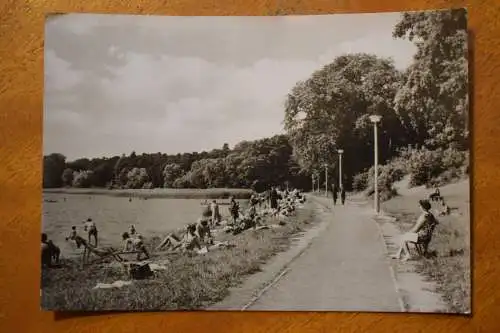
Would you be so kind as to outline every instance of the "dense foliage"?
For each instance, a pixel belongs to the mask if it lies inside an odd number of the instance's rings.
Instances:
[[[69,162],[65,162],[65,157],[59,154],[52,154],[44,158],[44,188],[65,186],[74,187],[93,187],[130,188],[134,189],[163,187],[172,188],[221,188],[225,187],[240,188],[253,188],[260,191],[265,189],[271,185],[284,185],[288,183],[292,186],[307,188],[310,184],[310,176],[304,174],[291,158],[293,151],[285,135],[279,135],[272,137],[254,141],[245,141],[238,144],[231,150],[226,143],[222,149],[215,149],[209,152],[176,154],[172,155],[158,153],[137,155],[133,152],[129,155],[116,156],[111,158],[81,159]]]
[[[368,118],[375,113],[383,117],[379,127],[379,162],[388,166],[381,167],[380,187],[390,196],[393,191],[391,184],[405,173],[411,174],[411,183],[415,185],[444,182],[468,173],[468,77],[466,12],[461,10],[404,13],[394,29],[393,38],[407,38],[415,43],[417,50],[411,65],[404,71],[397,70],[391,60],[364,53],[343,55],[333,59],[331,63],[316,71],[306,80],[297,83],[288,94],[284,107],[284,123],[287,134],[259,140],[241,142],[231,149],[227,145],[209,152],[168,155],[160,153],[77,160],[68,163],[60,153],[44,156],[44,187],[74,186],[79,187],[146,188],[164,187],[185,188],[212,188],[216,187],[251,188],[259,191],[273,184],[311,189],[313,175],[324,185],[325,165],[330,181],[338,182],[338,149],[343,149],[343,185],[359,190],[369,189],[373,181],[373,125]]]

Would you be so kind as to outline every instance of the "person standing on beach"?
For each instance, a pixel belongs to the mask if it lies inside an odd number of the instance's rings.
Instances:
[[[221,218],[219,209],[219,205],[218,205],[216,200],[213,200],[210,206],[210,207],[212,214],[212,225],[218,225],[220,222]]]
[[[272,186],[271,191],[269,196],[270,204],[271,209],[276,210],[278,207],[278,194],[275,187],[273,187]]]
[[[93,246],[97,247],[98,245],[98,231],[95,222],[91,219],[93,218],[88,218],[86,222],[83,223],[85,223],[84,230],[85,231],[88,233],[88,241],[90,245],[91,243],[91,238],[93,237],[95,241],[95,245]]]
[[[239,204],[235,199],[234,197],[231,197],[230,201],[230,205],[229,210],[230,210],[230,214],[233,220],[233,222],[235,225],[239,216]]]

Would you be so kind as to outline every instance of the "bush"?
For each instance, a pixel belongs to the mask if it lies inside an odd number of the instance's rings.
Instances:
[[[403,152],[402,156],[407,162],[408,166],[408,170],[411,175],[410,185],[414,186],[429,185],[437,183],[444,184],[462,176],[468,172],[468,168],[462,171],[463,167],[468,165],[468,152],[460,151],[451,148],[447,149],[442,149],[430,150],[423,148],[418,150],[408,150]]]
[[[389,199],[397,195],[397,191],[393,187],[394,182],[401,180],[404,176],[406,172],[401,166],[399,160],[395,160],[387,164],[379,166],[378,171],[378,188],[379,192],[380,200],[384,201]],[[358,175],[358,179],[366,178],[366,193],[368,196],[372,196],[375,190],[374,187],[374,166],[366,172],[366,176]]]
[[[368,186],[368,182],[369,176],[368,171],[364,171],[366,172],[363,172],[354,176],[353,178],[353,182],[352,186],[354,191],[362,191],[366,190]]]

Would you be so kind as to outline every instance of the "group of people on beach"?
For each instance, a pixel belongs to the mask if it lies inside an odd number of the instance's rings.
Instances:
[[[187,224],[182,234],[170,233],[164,238],[154,250],[159,251],[206,251],[224,244],[214,242],[213,234],[216,229],[235,235],[243,231],[251,228],[255,229],[262,224],[265,216],[280,218],[288,216],[294,212],[297,204],[305,203],[305,196],[301,194],[299,190],[280,191],[277,187],[273,187],[264,193],[253,193],[248,201],[248,207],[243,211],[239,202],[233,197],[229,197],[228,210],[228,219],[223,221],[219,204],[216,199],[209,202],[202,203],[203,209],[200,217],[196,222]],[[70,233],[66,239],[68,241],[75,241],[78,248],[83,246],[85,251],[99,254],[98,241],[99,232],[95,223],[91,217],[84,222],[84,231],[87,235],[86,239],[78,235],[77,226],[72,226]],[[121,235],[123,247],[120,253],[137,253],[137,260],[146,260],[151,257],[142,237],[137,231],[135,225],[131,225],[128,231]],[[42,264],[50,268],[57,259],[59,263],[60,249],[47,239],[47,235],[42,234]],[[111,251],[100,251],[106,253]]]
[[[301,199],[297,202],[305,202],[305,197],[297,190],[291,192],[285,191],[280,194],[274,186],[268,193],[253,194],[248,201],[248,208],[243,211],[240,206],[240,203],[233,197],[229,197],[228,210],[229,220],[222,220],[219,203],[215,200],[210,203],[205,202],[201,216],[196,223],[191,223],[187,225],[183,237],[180,237],[174,233],[171,233],[160,242],[156,249],[158,251],[165,249],[174,250],[196,250],[201,251],[216,247],[213,234],[216,229],[235,235],[243,231],[251,228],[255,229],[260,225],[262,225],[264,216],[274,217],[279,215],[284,216],[288,216],[295,211],[296,199]]]

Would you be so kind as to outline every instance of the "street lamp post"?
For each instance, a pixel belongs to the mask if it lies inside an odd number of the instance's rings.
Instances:
[[[325,197],[328,197],[328,164],[325,163],[324,168],[325,166]]]
[[[370,121],[373,123],[374,127],[374,188],[375,192],[374,199],[374,204],[376,212],[379,213],[380,209],[379,199],[378,186],[378,124],[381,120],[382,117],[379,115],[373,115],[369,117]]]
[[[344,151],[343,149],[338,149],[337,151],[339,155],[339,189],[343,188],[342,187],[342,155]]]
[[[314,174],[311,175],[312,187],[312,193],[314,193],[314,185],[315,183]]]

